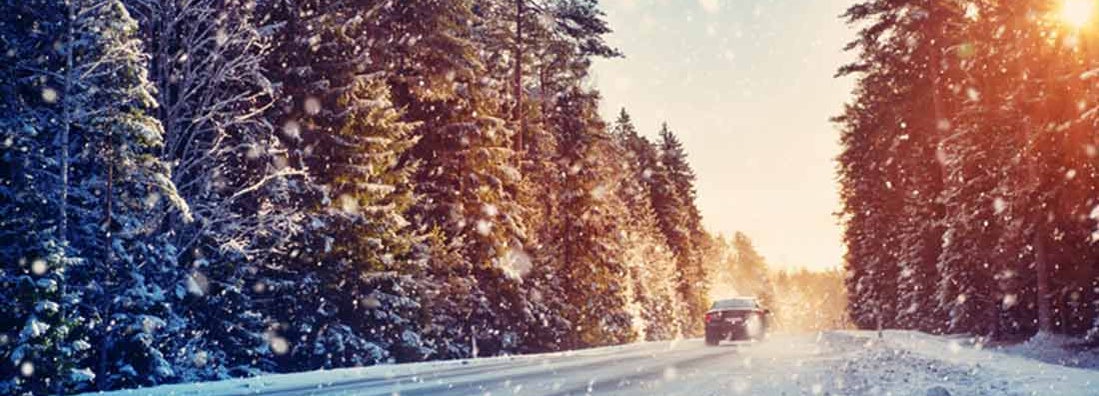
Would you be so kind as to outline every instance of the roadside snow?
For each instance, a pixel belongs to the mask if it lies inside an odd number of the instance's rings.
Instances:
[[[1055,365],[995,350],[986,349],[979,343],[970,343],[967,339],[935,336],[912,331],[885,331],[879,340],[876,332],[844,332],[830,333],[831,337],[859,340],[864,346],[862,356],[847,362],[843,370],[850,392],[857,394],[932,395],[934,387],[941,387],[952,395],[1099,395],[1099,371]]]
[[[361,389],[369,389],[374,386],[389,386],[394,383],[412,383],[423,382],[425,378],[439,373],[460,374],[475,374],[479,372],[499,370],[524,366],[545,366],[544,362],[549,359],[568,361],[572,360],[583,361],[597,360],[609,356],[621,358],[625,349],[633,350],[643,346],[646,355],[657,345],[675,344],[680,341],[650,342],[589,349],[531,355],[488,357],[482,358],[372,366],[285,374],[270,374],[254,377],[208,382],[165,385],[153,387],[84,394],[102,396],[189,396],[193,395],[218,396],[261,394],[309,394],[324,389],[351,384],[357,385]]]
[[[1099,369],[1099,350],[1087,351],[1080,346],[1081,339],[1043,333],[1038,335],[1023,343],[999,348],[1000,351],[1033,359],[1048,363],[1080,368]]]

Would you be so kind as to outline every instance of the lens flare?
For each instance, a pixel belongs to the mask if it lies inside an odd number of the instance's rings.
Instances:
[[[1081,28],[1090,23],[1096,11],[1096,0],[1064,0],[1061,7],[1060,16],[1063,22],[1076,28]]]

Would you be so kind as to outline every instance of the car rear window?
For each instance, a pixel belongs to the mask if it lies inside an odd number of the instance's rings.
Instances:
[[[757,306],[755,300],[751,299],[729,299],[725,300],[720,300],[713,303],[712,309],[720,309],[743,308],[756,308]]]

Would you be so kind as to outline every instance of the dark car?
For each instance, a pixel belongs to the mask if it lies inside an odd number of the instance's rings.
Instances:
[[[705,340],[707,345],[714,346],[725,340],[758,340],[764,338],[768,325],[768,318],[770,311],[762,307],[756,299],[744,297],[714,301],[712,308],[705,315]]]

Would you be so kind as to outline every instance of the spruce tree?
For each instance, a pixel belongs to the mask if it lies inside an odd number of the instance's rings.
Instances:
[[[737,232],[733,239],[733,247],[735,251],[735,268],[733,274],[737,292],[743,295],[757,298],[763,306],[775,306],[775,290],[770,278],[769,270],[764,259],[756,250],[750,238],[743,233]]]
[[[97,386],[102,389],[124,386],[151,385],[172,381],[177,375],[169,360],[181,340],[173,336],[185,325],[169,292],[184,280],[175,265],[177,248],[155,231],[156,225],[150,215],[166,205],[179,213],[179,223],[191,221],[190,211],[172,183],[169,165],[155,157],[163,144],[161,123],[150,114],[158,106],[147,72],[147,60],[137,35],[138,25],[120,1],[69,2],[70,31],[63,40],[66,57],[71,56],[60,100],[71,144],[72,185],[67,203],[71,208],[70,243],[86,261],[74,271],[73,283],[85,294],[81,314],[95,325],[89,340],[95,346],[97,355],[92,359]]]
[[[0,16],[0,37],[4,50],[0,57],[0,73],[6,76],[0,83],[0,222],[0,296],[0,355],[5,357],[0,369],[0,394],[36,394],[59,393],[91,389],[84,360],[90,351],[86,339],[90,324],[79,316],[77,305],[83,295],[69,286],[72,268],[81,263],[67,242],[65,229],[68,223],[64,205],[64,165],[67,153],[58,139],[60,107],[58,101],[63,81],[55,73],[64,70],[66,57],[53,46],[67,31],[64,3],[52,1],[3,2],[6,12]]]
[[[410,220],[417,228],[441,232],[445,250],[433,250],[441,262],[460,256],[463,262],[450,274],[466,278],[463,282],[478,287],[470,292],[476,299],[465,301],[469,314],[461,325],[459,338],[476,341],[478,354],[493,354],[520,350],[523,339],[536,321],[536,312],[546,312],[521,283],[532,265],[528,231],[518,193],[522,176],[517,166],[517,157],[513,149],[515,132],[503,117],[506,102],[488,74],[480,56],[482,48],[475,37],[476,28],[482,24],[469,1],[447,2],[389,2],[383,17],[375,22],[381,32],[377,40],[393,40],[379,51],[397,104],[407,109],[405,120],[420,123],[415,132],[420,141],[408,152],[408,158],[420,162],[420,167],[414,178],[416,193],[424,197],[413,208]]]
[[[174,248],[151,232],[152,227],[146,213],[166,204],[178,210],[183,221],[189,220],[187,207],[176,193],[167,166],[153,156],[161,145],[160,124],[147,113],[157,106],[146,78],[145,59],[135,35],[136,24],[121,2],[41,2],[22,4],[5,21],[5,36],[17,44],[7,56],[37,55],[7,62],[21,87],[5,91],[5,108],[24,107],[23,117],[4,118],[21,124],[18,144],[29,149],[36,136],[43,136],[32,155],[52,154],[41,163],[49,166],[28,173],[41,175],[37,187],[25,182],[4,184],[17,187],[10,191],[19,199],[49,192],[40,204],[46,217],[35,218],[25,211],[14,219],[46,225],[48,232],[32,234],[44,245],[32,244],[17,262],[27,262],[34,277],[20,276],[21,306],[37,298],[35,314],[45,320],[21,333],[31,339],[19,353],[21,374],[48,377],[52,382],[19,381],[26,390],[53,391],[88,389],[93,383],[100,388],[161,383],[175,377],[167,356],[174,347],[167,335],[182,324],[165,292],[179,280],[173,268]],[[18,156],[9,156],[5,168],[29,165]],[[19,273],[5,269],[5,282]],[[45,350],[33,345],[50,338]],[[13,315],[24,316],[29,311],[13,309]]]
[[[660,231],[657,218],[647,184],[652,174],[651,166],[656,162],[655,150],[650,142],[638,134],[628,113],[623,109],[614,125],[613,136],[617,153],[613,156],[621,161],[619,186],[616,192],[619,198],[629,210],[621,225],[624,231],[621,243],[626,251],[625,259],[630,275],[631,309],[636,326],[646,340],[672,339],[679,331],[679,319],[675,309],[678,305],[673,283],[670,281],[675,271],[675,261]]]
[[[151,61],[150,75],[159,104],[154,113],[163,124],[165,145],[159,153],[161,160],[173,164],[173,181],[191,208],[196,221],[181,224],[175,211],[157,213],[159,228],[176,245],[183,272],[204,286],[199,288],[176,287],[175,293],[182,301],[190,326],[187,333],[193,334],[174,363],[181,369],[181,381],[219,379],[274,370],[267,342],[263,338],[267,323],[253,309],[253,275],[262,262],[277,261],[289,253],[287,248],[302,230],[299,207],[286,199],[289,187],[301,179],[301,170],[287,164],[280,154],[286,151],[262,110],[273,102],[273,88],[261,68],[268,46],[256,25],[255,3],[235,0],[163,1],[125,0],[140,22],[142,38]]]
[[[701,334],[703,313],[708,309],[708,295],[704,269],[701,262],[701,247],[705,240],[706,235],[701,225],[701,217],[695,203],[694,174],[686,161],[686,155],[682,145],[666,124],[662,124],[660,135],[661,140],[658,145],[659,165],[654,168],[652,181],[650,186],[654,208],[657,213],[661,229],[676,259],[676,291],[683,306],[683,333],[687,335]]]
[[[561,194],[559,214],[551,250],[559,254],[560,260],[556,272],[564,280],[565,298],[570,311],[566,316],[572,324],[574,340],[567,344],[572,347],[595,346],[627,342],[635,338],[628,313],[624,309],[629,297],[619,280],[630,275],[623,262],[625,253],[617,235],[625,229],[617,222],[625,213],[625,208],[615,193],[614,167],[617,163],[610,138],[596,118],[596,96],[576,90],[559,99],[557,106],[562,109],[562,117],[554,120],[561,135],[558,160],[565,173],[565,190]]]
[[[417,140],[412,134],[415,125],[404,121],[391,92],[381,37],[390,32],[386,17],[405,5],[389,2],[348,0],[336,2],[287,1],[267,3],[259,11],[273,28],[272,51],[266,61],[281,98],[270,114],[290,150],[288,161],[308,176],[296,185],[296,198],[305,216],[306,233],[282,263],[270,263],[262,270],[257,284],[266,296],[261,308],[275,323],[267,335],[272,345],[287,346],[275,352],[281,368],[291,370],[356,366],[393,361],[417,360],[426,354],[420,338],[419,265],[409,257],[419,231],[404,215],[414,203],[411,178],[417,167],[404,156]]]

